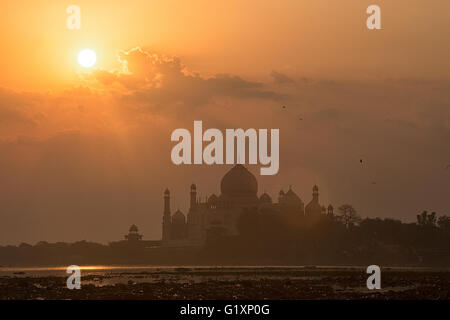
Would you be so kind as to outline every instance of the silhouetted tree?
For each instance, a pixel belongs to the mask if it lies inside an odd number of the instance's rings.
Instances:
[[[208,241],[203,252],[181,250],[175,254],[163,248],[154,251],[142,246],[131,246],[126,242],[117,242],[106,245],[83,241],[72,243],[57,242],[53,243],[42,241],[33,246],[23,243],[18,246],[0,246],[0,264],[25,265],[114,264],[132,264],[149,263],[154,264],[191,263],[237,263],[256,264],[261,263],[282,264],[367,264],[374,260],[393,265],[407,264],[450,266],[450,216],[446,215],[438,217],[436,213],[424,211],[417,216],[417,222],[407,223],[392,219],[369,218],[361,219],[354,208],[347,203],[338,208],[335,218],[323,215],[316,218],[314,224],[297,214],[273,212],[260,213],[256,208],[247,208],[240,216],[237,227],[240,235],[226,234],[219,223],[213,226],[207,236]]]
[[[358,215],[356,211],[352,206],[348,204],[344,204],[338,208],[339,212],[339,214],[337,217],[338,221],[339,221],[344,224],[345,227],[348,228],[351,226],[357,225],[361,220],[360,216]]]
[[[436,226],[436,222],[437,218],[436,216],[436,212],[433,212],[429,214],[428,213],[425,209],[422,213],[417,215],[417,224],[420,226]]]
[[[440,217],[439,218],[437,222],[438,227],[445,232],[450,232],[450,216],[444,215]]]

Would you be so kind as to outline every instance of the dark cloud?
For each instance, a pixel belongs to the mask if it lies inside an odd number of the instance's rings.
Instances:
[[[276,84],[292,84],[296,82],[291,78],[284,74],[273,70],[270,75],[273,79]]]
[[[125,95],[129,100],[135,103],[141,102],[148,106],[158,106],[176,103],[192,108],[209,103],[215,98],[221,98],[226,97],[240,99],[261,99],[275,101],[283,99],[284,95],[268,90],[263,83],[246,80],[236,75],[220,74],[210,77],[204,77],[198,74],[190,72],[181,62],[179,58],[162,55],[145,51],[138,47],[129,51],[119,53],[119,60],[122,64],[123,72],[112,72],[100,71],[95,74],[97,80],[106,85],[116,82],[122,85],[129,90]]]

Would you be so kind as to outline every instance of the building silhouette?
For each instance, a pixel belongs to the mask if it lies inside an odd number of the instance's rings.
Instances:
[[[134,242],[142,240],[143,235],[139,234],[138,227],[134,224],[130,226],[128,234],[124,236],[125,240],[127,240],[131,242]]]
[[[319,191],[316,184],[313,188],[312,200],[305,206],[301,199],[290,186],[287,192],[280,190],[277,203],[273,203],[272,198],[265,192],[258,197],[258,184],[254,175],[243,165],[237,164],[223,176],[220,185],[221,192],[219,196],[213,194],[203,201],[197,195],[197,188],[195,184],[190,185],[190,204],[187,216],[179,210],[171,214],[170,199],[170,192],[167,188],[164,193],[164,206],[162,226],[162,246],[190,246],[203,245],[208,237],[212,235],[224,235],[233,236],[238,234],[237,228],[240,215],[247,210],[255,210],[259,213],[264,214],[276,213],[297,215],[301,217],[318,217],[323,214],[333,215],[333,208],[330,204],[327,209],[319,204]]]

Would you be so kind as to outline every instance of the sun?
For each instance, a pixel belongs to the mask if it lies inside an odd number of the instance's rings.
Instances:
[[[91,49],[82,49],[78,54],[78,62],[82,67],[86,68],[90,68],[94,66],[96,62],[97,56],[96,58],[96,53]]]

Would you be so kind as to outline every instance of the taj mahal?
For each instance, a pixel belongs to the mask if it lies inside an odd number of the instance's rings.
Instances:
[[[190,185],[190,204],[187,216],[179,210],[171,213],[171,199],[170,192],[167,188],[164,193],[164,206],[162,228],[162,245],[171,247],[203,245],[208,237],[213,233],[232,236],[238,234],[237,224],[240,216],[245,210],[251,209],[263,214],[287,213],[307,217],[318,217],[322,215],[333,215],[333,208],[330,204],[327,209],[319,204],[319,190],[317,186],[313,187],[312,200],[306,205],[290,186],[287,192],[280,190],[277,203],[273,202],[271,197],[265,192],[258,196],[258,184],[254,175],[243,165],[239,164],[229,170],[221,180],[220,189],[222,193],[218,196],[213,194],[202,202],[197,195],[197,188],[195,184]]]

